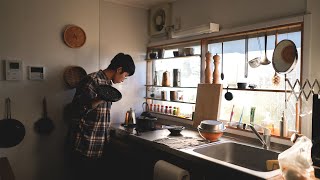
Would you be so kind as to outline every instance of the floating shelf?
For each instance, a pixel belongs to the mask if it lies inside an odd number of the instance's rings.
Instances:
[[[227,90],[233,90],[246,91],[250,91],[265,92],[290,92],[292,91],[284,90],[280,90],[266,89],[247,89],[249,88],[244,89],[232,88],[222,88],[225,90],[229,89]]]
[[[180,87],[166,86],[152,85],[144,85],[148,87],[153,87],[166,88],[198,88],[196,87]],[[230,89],[230,88],[229,87],[229,89]]]
[[[197,57],[201,57],[201,55],[197,54],[198,55],[186,56],[173,57],[165,58],[151,59],[146,59],[146,61],[163,60],[174,59],[179,59],[177,58],[181,59],[186,58]]]
[[[192,119],[188,117],[184,117],[173,115],[166,114],[152,111],[149,112],[151,113],[160,115],[167,116],[177,118],[187,120],[192,121]]]
[[[145,97],[145,99],[149,99],[159,101],[171,102],[175,103],[179,103],[192,104],[196,104],[192,102],[177,101],[164,100],[155,98],[147,97]]]

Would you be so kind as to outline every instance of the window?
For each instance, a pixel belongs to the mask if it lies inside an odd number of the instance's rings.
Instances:
[[[257,89],[262,91],[249,91],[229,90],[233,95],[233,101],[228,101],[223,98],[221,103],[220,112],[220,119],[225,120],[230,120],[230,115],[233,107],[234,115],[232,121],[239,121],[243,110],[242,122],[246,123],[250,123],[250,112],[252,107],[255,107],[254,124],[272,123],[274,125],[273,134],[278,135],[279,133],[279,126],[283,110],[288,121],[288,128],[293,130],[296,129],[296,117],[295,113],[296,103],[294,98],[290,98],[287,103],[287,108],[285,108],[285,86],[284,75],[280,75],[281,80],[279,85],[272,84],[272,78],[275,73],[272,64],[266,65],[261,65],[255,68],[248,66],[246,70],[245,43],[246,39],[239,39],[223,42],[208,43],[208,50],[213,54],[218,53],[223,59],[223,67],[224,79],[222,82],[225,87],[237,88],[237,82],[245,82],[248,84],[255,84]],[[288,39],[293,41],[296,44],[298,52],[298,64],[295,69],[286,75],[288,79],[294,80],[299,79],[300,81],[301,47],[301,31],[279,34],[278,35],[278,42],[284,39]],[[248,61],[257,57],[264,58],[265,56],[265,36],[258,36],[256,37],[248,38]],[[267,47],[266,51],[268,59],[272,62],[273,51],[276,45],[275,41],[276,35],[267,35]],[[223,46],[223,57],[222,54],[222,44]],[[275,90],[284,90],[280,92]]]
[[[273,135],[279,136],[279,129],[281,117],[284,111],[288,126],[288,130],[299,131],[299,118],[296,114],[297,110],[300,109],[300,105],[294,96],[288,96],[291,90],[286,83],[285,78],[293,84],[297,79],[301,82],[301,71],[302,61],[301,56],[302,48],[302,24],[298,23],[276,27],[267,28],[223,35],[201,39],[201,43],[191,44],[177,44],[158,47],[151,47],[151,49],[164,48],[165,52],[163,59],[152,61],[152,78],[157,77],[157,83],[161,82],[162,72],[167,71],[171,72],[175,69],[181,69],[181,87],[190,87],[188,88],[177,88],[171,87],[170,91],[175,90],[184,92],[184,101],[192,103],[179,105],[184,111],[185,117],[191,119],[190,112],[194,111],[194,107],[196,99],[196,88],[199,83],[203,83],[203,79],[205,66],[203,50],[209,51],[213,55],[218,54],[221,58],[219,68],[224,74],[224,79],[220,81],[223,85],[222,99],[220,109],[220,120],[230,121],[230,116],[232,109],[234,113],[232,119],[233,122],[239,122],[240,118],[245,123],[250,123],[250,115],[252,108],[255,108],[254,117],[254,123],[265,126],[271,124]],[[277,74],[274,69],[272,63],[255,67],[251,67],[248,62],[255,58],[264,58],[266,53],[268,59],[272,62],[273,54],[276,44],[285,39],[293,41],[296,46],[298,54],[298,60],[296,66],[290,73],[285,74]],[[192,47],[199,56],[173,58],[173,52],[178,50],[183,47]],[[160,84],[150,86],[149,91],[156,96],[151,103],[168,104],[177,105],[173,102],[161,102],[155,101],[164,89]],[[255,85],[255,89],[237,89],[237,82],[244,82],[248,85]],[[230,102],[224,98],[227,88],[233,94],[233,98]],[[274,84],[272,80],[276,73],[280,78],[280,84]]]

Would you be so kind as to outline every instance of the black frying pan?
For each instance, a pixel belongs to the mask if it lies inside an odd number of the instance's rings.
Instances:
[[[119,101],[122,97],[122,95],[120,91],[119,91],[115,88],[110,85],[99,85],[97,89],[97,93],[100,98],[108,102],[114,102]]]
[[[25,128],[23,124],[19,121],[15,119],[11,118],[11,111],[10,102],[11,104],[10,98],[6,98],[5,103],[6,118],[2,120],[0,120],[0,148],[7,148],[12,147],[17,145],[24,139],[25,133]]]
[[[43,101],[43,117],[39,119],[39,120],[35,122],[34,127],[37,133],[38,132],[40,134],[47,135],[51,133],[54,129],[54,125],[52,120],[48,117],[47,112],[47,106],[46,99],[44,96]]]

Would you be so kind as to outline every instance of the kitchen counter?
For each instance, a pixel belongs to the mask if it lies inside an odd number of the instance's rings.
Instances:
[[[138,132],[133,128],[126,128],[118,124],[112,124],[111,127],[112,128],[111,139],[119,139],[117,140],[128,142],[140,147],[145,147],[152,151],[168,153],[172,157],[176,157],[187,161],[196,166],[200,168],[199,166],[204,167],[203,171],[210,171],[215,170],[222,173],[221,178],[225,178],[229,174],[233,174],[232,176],[237,178],[242,177],[248,179],[270,179],[276,177],[281,173],[280,170],[273,171],[270,175],[270,173],[266,176],[267,173],[262,174],[256,171],[251,170],[246,168],[239,167],[229,163],[220,161],[213,161],[210,159],[203,157],[196,156],[190,151],[190,147],[186,147],[179,149],[170,147],[170,146],[155,142],[156,140],[168,138],[179,138],[174,136],[170,136],[170,132],[166,129],[161,129],[152,131],[144,132]],[[229,134],[225,132],[223,136],[220,139],[221,141],[228,140],[245,143],[255,146],[261,147],[260,141],[256,139]],[[188,137],[198,139],[202,139],[196,130],[190,128],[186,128],[181,132],[182,136],[178,136],[181,137]],[[288,146],[272,143],[270,150],[278,152],[281,152],[289,148]],[[203,141],[202,144],[206,145],[210,142]],[[217,175],[209,175],[209,177],[216,177]]]

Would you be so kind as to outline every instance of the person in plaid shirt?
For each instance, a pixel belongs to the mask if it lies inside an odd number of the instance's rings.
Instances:
[[[73,122],[71,128],[71,134],[69,138],[69,141],[71,149],[72,163],[76,179],[94,179],[98,178],[101,171],[99,168],[102,168],[103,151],[109,139],[109,134],[108,130],[110,122],[110,110],[112,103],[99,99],[96,88],[100,85],[108,85],[112,86],[113,83],[121,83],[129,76],[133,75],[135,71],[135,65],[131,56],[123,53],[118,53],[111,61],[109,65],[106,69],[97,71],[90,74],[83,78],[77,87],[72,103],[73,111]]]

